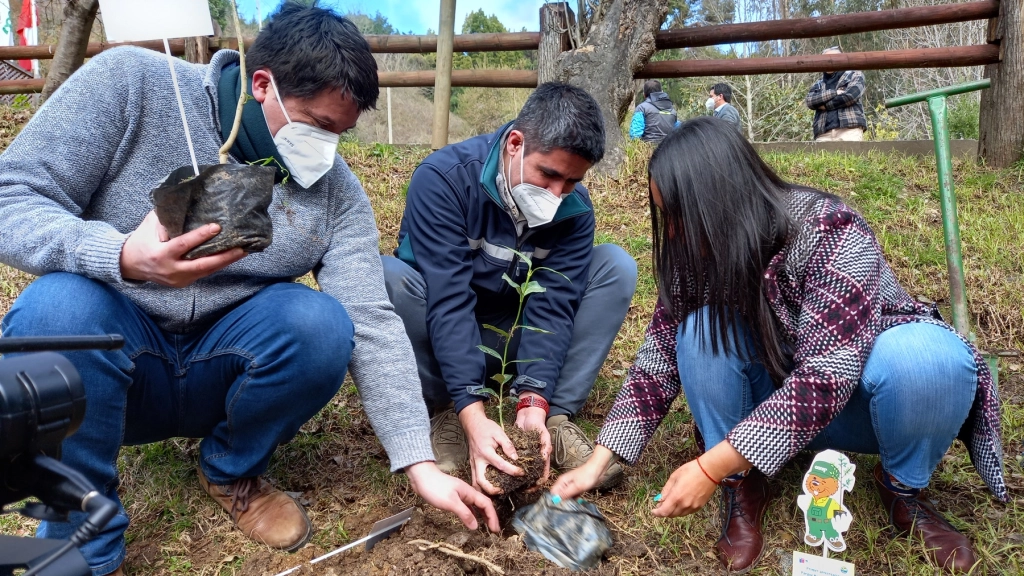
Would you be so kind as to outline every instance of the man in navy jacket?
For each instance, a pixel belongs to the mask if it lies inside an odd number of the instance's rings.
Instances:
[[[509,382],[510,393],[519,397],[515,426],[540,433],[544,457],[562,471],[584,463],[594,445],[570,419],[584,404],[628,310],[636,284],[636,263],[623,249],[613,245],[594,246],[595,219],[589,193],[580,183],[589,168],[604,155],[604,132],[600,108],[587,92],[567,84],[545,83],[531,95],[516,120],[493,133],[450,145],[428,156],[412,175],[395,258],[383,256],[386,287],[413,343],[426,402],[432,415],[432,441],[439,468],[452,471],[470,461],[474,484],[490,494],[498,492],[483,476],[487,464],[513,475],[522,471],[498,457],[496,447],[509,455],[516,452],[504,431],[484,414],[485,386],[496,387],[491,377],[500,372],[500,362],[477,349],[480,344],[503,351],[500,336],[484,324],[508,331],[514,323],[520,298],[502,275],[521,283],[531,263],[538,269],[533,277],[545,290],[528,295],[520,323],[543,331],[518,330],[513,334],[509,359],[541,359],[512,365],[517,375]],[[604,487],[621,480],[622,468],[615,464],[606,474]]]

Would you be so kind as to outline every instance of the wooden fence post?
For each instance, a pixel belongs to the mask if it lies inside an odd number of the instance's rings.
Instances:
[[[538,84],[557,79],[555,62],[559,54],[572,49],[569,28],[575,24],[575,15],[566,2],[545,3],[540,10],[540,22],[541,38],[538,49]]]
[[[209,41],[207,37],[191,37],[185,39],[185,60],[192,63],[201,64],[209,64],[211,55]]]
[[[448,142],[449,114],[451,103],[451,85],[454,27],[456,0],[441,0],[439,31],[437,47],[436,72],[434,94],[434,115],[432,131],[432,148],[436,150],[446,146]]]
[[[1021,0],[1003,0],[1000,4],[1000,15],[989,23],[988,41],[999,46],[1001,62],[986,66],[985,77],[991,79],[992,87],[981,92],[981,106],[980,110],[978,155],[993,167],[1004,168],[1012,165],[1024,156],[1024,109],[1021,105],[1021,96],[1024,92],[1024,37]]]

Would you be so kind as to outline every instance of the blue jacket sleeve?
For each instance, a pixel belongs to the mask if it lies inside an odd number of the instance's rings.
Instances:
[[[589,277],[594,238],[595,221],[592,211],[574,220],[572,231],[555,245],[547,257],[534,263],[534,267],[547,267],[562,274],[566,277],[547,270],[540,270],[532,277],[545,288],[544,292],[530,295],[525,306],[523,324],[543,329],[552,333],[550,334],[526,330],[522,332],[517,359],[539,358],[541,361],[518,365],[519,376],[511,388],[512,393],[527,389],[538,393],[550,400],[557,382],[573,333],[575,315],[579,307]]]
[[[643,113],[638,109],[634,114],[631,120],[629,132],[629,137],[633,139],[638,139],[642,137],[645,129],[645,122]]]
[[[472,257],[467,235],[464,193],[447,177],[430,164],[422,164],[413,174],[407,193],[406,216],[413,255],[427,285],[426,322],[434,353],[457,412],[469,405],[487,397],[472,393],[482,387],[485,364],[484,355],[475,347],[482,342],[475,316],[476,294],[471,287]]]

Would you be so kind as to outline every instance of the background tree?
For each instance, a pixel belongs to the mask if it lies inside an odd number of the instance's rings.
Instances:
[[[603,112],[606,137],[606,152],[604,160],[596,167],[603,172],[615,172],[624,159],[622,123],[635,95],[633,75],[643,67],[655,51],[655,35],[669,14],[669,0],[602,0],[594,4],[588,0],[580,0],[576,24],[570,32],[574,48],[560,54],[551,65],[540,70],[539,82],[554,80],[566,82],[587,90],[595,99]]]
[[[48,71],[42,93],[42,99],[46,99],[72,74],[83,64],[93,25],[99,7],[98,0],[65,0],[63,12],[63,21],[56,50]]]

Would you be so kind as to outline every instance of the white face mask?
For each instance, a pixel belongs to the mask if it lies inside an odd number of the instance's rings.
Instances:
[[[520,171],[521,182],[510,189],[510,193],[520,211],[526,219],[529,227],[534,228],[551,222],[556,214],[562,198],[553,194],[544,188],[527,183],[523,179],[524,169],[525,141],[521,148],[521,162]],[[506,183],[510,182],[512,169],[510,160]]]
[[[309,188],[333,167],[340,135],[304,123],[292,122],[284,107],[272,75],[271,82],[275,95],[287,122],[273,137],[274,142],[284,164],[293,180],[303,188]]]
[[[713,97],[709,97],[706,101],[705,103],[706,107],[709,111],[713,111],[715,108],[715,100]]]

